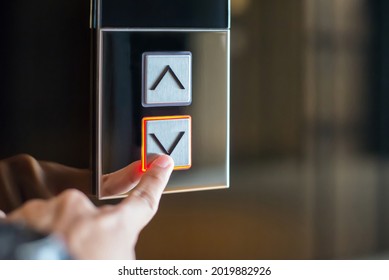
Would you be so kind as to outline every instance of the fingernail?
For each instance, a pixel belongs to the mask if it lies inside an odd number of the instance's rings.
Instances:
[[[155,161],[154,159],[153,165],[155,165],[161,168],[166,168],[171,165],[172,161],[172,160],[169,156],[163,155],[161,156],[159,156]]]

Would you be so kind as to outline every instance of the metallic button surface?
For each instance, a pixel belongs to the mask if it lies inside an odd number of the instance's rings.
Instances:
[[[142,97],[142,106],[147,107],[184,106],[190,105],[192,101],[192,83],[191,79],[192,65],[192,56],[190,52],[147,52],[143,54],[143,62]]]
[[[169,155],[173,158],[175,165],[175,170],[188,169],[191,167],[191,116],[163,116],[161,117],[148,117],[144,118],[142,127],[143,131],[142,146],[142,169],[146,170],[148,165],[156,154],[165,154]]]

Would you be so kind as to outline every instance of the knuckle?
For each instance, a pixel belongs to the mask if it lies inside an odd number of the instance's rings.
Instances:
[[[61,194],[59,198],[61,202],[61,204],[65,207],[72,207],[75,205],[81,205],[85,204],[87,199],[84,194],[80,191],[76,189],[67,189]]]
[[[158,207],[158,202],[156,198],[148,191],[141,189],[135,189],[132,191],[132,195],[138,198],[145,203],[148,208],[154,213],[157,211]]]
[[[8,164],[9,162],[9,167],[11,171],[12,177],[15,182],[25,181],[30,183],[30,184],[39,186],[43,184],[44,180],[44,174],[41,167],[40,163],[35,158],[30,155],[26,154],[19,154],[9,159]]]
[[[28,165],[34,165],[36,163],[36,159],[30,155],[28,154],[19,154],[15,156],[14,155],[13,159],[16,163],[17,162]]]
[[[62,194],[64,198],[71,200],[75,199],[76,200],[77,200],[81,198],[85,196],[83,194],[80,190],[72,188],[70,189],[64,190]]]
[[[44,201],[40,199],[34,199],[27,201],[24,206],[24,210],[27,212],[33,211],[37,209],[38,208],[42,207],[44,203]]]
[[[19,154],[12,158],[12,163],[24,171],[31,171],[33,172],[37,170],[37,168],[39,165],[38,161],[33,157],[31,155],[25,154]]]
[[[28,201],[27,201],[21,209],[21,213],[23,216],[24,217],[28,219],[28,218],[33,216],[37,214],[35,213],[40,213],[45,210],[46,205],[47,205],[45,201],[40,199],[33,199]]]

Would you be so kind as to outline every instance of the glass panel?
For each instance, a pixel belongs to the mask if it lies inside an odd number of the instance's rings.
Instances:
[[[101,172],[102,176],[116,171],[141,158],[142,140],[142,118],[156,116],[191,116],[192,124],[192,164],[189,170],[175,171],[167,187],[166,192],[200,189],[227,187],[228,183],[228,134],[228,50],[229,32],[159,32],[110,30],[102,32],[103,49],[102,53],[101,124]],[[190,105],[146,108],[142,106],[142,54],[150,52],[190,52],[192,56],[192,101]]]

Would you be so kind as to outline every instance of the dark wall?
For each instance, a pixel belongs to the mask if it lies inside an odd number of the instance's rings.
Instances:
[[[371,62],[370,81],[369,116],[369,128],[367,132],[371,151],[380,158],[383,163],[387,161],[389,153],[389,111],[388,111],[389,97],[389,20],[388,16],[389,12],[389,2],[384,0],[376,0],[370,1],[371,9],[370,8],[371,15],[372,30],[371,37],[371,54],[370,58]],[[378,172],[377,208],[379,228],[377,232],[378,248],[389,250],[389,206],[388,202],[389,194],[388,184],[389,180],[389,175],[386,169],[382,165]]]
[[[389,7],[388,1],[382,0],[370,1],[370,7],[372,28],[371,39],[371,70],[370,74],[371,84],[370,107],[370,112],[371,122],[369,134],[374,152],[387,156],[389,155],[389,113],[387,109],[389,98],[389,21],[388,17]]]
[[[0,95],[0,125],[1,129],[0,150],[0,158],[8,157],[18,153],[28,153],[39,159],[51,160],[74,166],[87,167],[89,163],[89,63],[90,59],[89,50],[89,1],[70,0],[64,1],[40,0],[36,1],[20,0],[2,1],[0,5],[0,18],[2,29],[0,49],[1,72]]]

